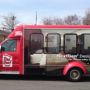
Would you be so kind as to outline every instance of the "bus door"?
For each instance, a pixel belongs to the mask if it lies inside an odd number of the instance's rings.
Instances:
[[[6,73],[11,74],[19,74],[19,54],[18,50],[20,49],[16,49],[21,47],[18,47],[19,41],[18,39],[17,39],[10,39],[6,40],[1,46],[0,57],[0,70],[1,72],[0,73],[6,74],[4,73],[8,74]]]
[[[31,34],[30,35],[30,56],[29,54],[30,58],[30,63],[28,69],[29,71],[26,70],[26,73],[28,73],[28,72],[32,74],[33,73],[38,74],[44,71],[43,68],[45,68],[46,62],[46,55],[44,53],[44,37],[42,33],[33,33]]]

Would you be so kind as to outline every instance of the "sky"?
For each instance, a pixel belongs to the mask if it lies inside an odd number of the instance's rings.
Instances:
[[[35,21],[36,13],[37,11],[37,16],[38,24],[42,24],[42,19],[45,17],[60,17],[62,18],[68,15],[72,15],[76,14],[80,16],[84,16],[85,11],[89,8],[90,8],[90,0],[0,0],[0,16],[1,18],[0,18],[2,22],[2,18],[4,16],[6,16],[11,13],[15,14],[18,20],[21,24],[35,24]]]

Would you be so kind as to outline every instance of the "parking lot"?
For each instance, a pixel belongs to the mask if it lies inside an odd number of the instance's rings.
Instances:
[[[5,76],[0,76],[0,90],[90,90],[90,77],[85,78],[85,80],[81,82],[70,82],[66,81],[63,77],[58,78],[60,77],[58,77],[54,78],[56,77],[33,77],[29,78],[31,77],[28,77],[24,76],[26,77],[11,76],[3,75]],[[59,78],[63,78],[61,79]]]

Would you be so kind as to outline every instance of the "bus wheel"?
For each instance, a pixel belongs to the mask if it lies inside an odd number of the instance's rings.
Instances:
[[[69,70],[67,77],[69,81],[76,82],[76,81],[80,81],[82,77],[82,73],[83,74],[81,70],[77,68],[72,68],[74,69]]]

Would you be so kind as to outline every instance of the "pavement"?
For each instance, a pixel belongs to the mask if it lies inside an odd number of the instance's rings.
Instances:
[[[0,75],[0,90],[90,90],[90,77],[86,77],[83,81],[79,82],[73,82],[65,81],[67,80],[63,77],[43,77],[41,76],[42,77],[38,76],[40,77],[33,76],[35,77],[25,76],[18,76],[14,75],[16,76],[8,75]]]

